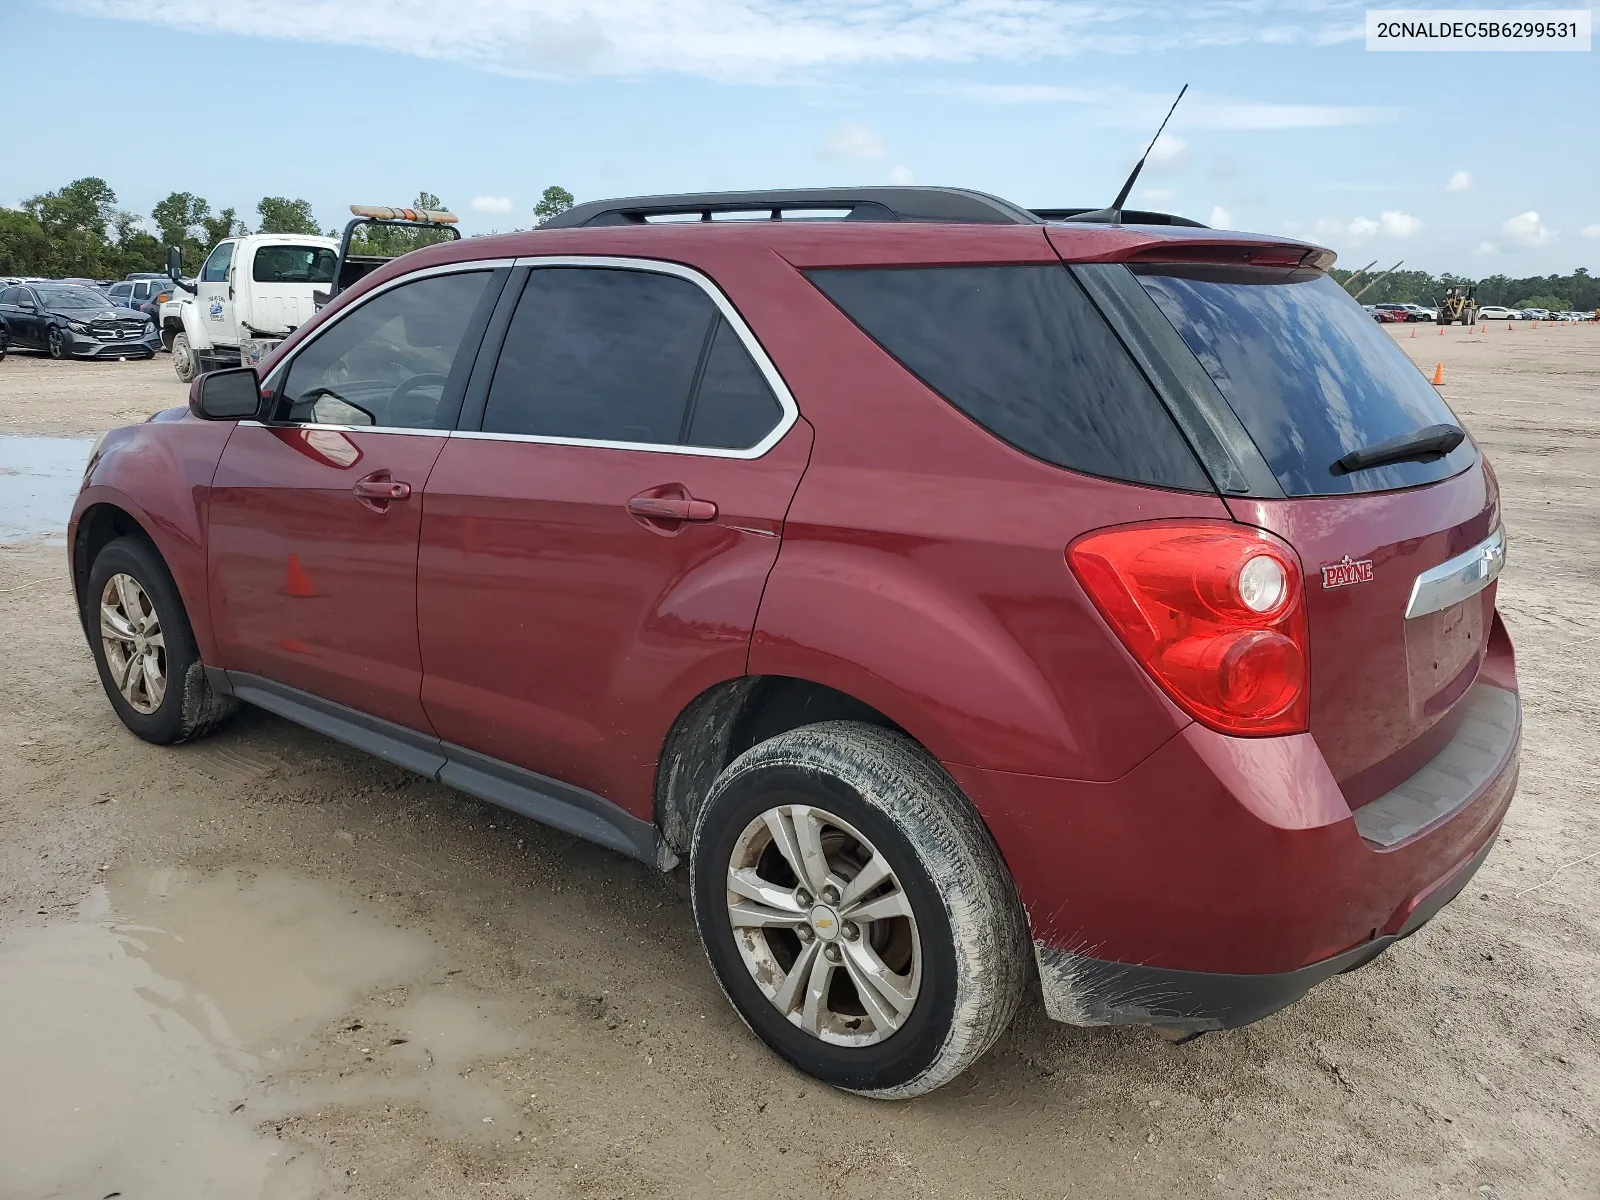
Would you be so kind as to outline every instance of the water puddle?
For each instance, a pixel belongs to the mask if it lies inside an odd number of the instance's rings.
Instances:
[[[471,1064],[518,1051],[518,1016],[493,998],[456,983],[434,961],[438,950],[425,935],[358,907],[322,881],[281,871],[232,869],[204,877],[177,869],[110,871],[70,922],[13,931],[0,940],[0,1054],[8,1084],[0,1090],[0,1194],[23,1196],[203,1196],[210,1200],[292,1200],[329,1194],[330,1177],[315,1155],[275,1128],[287,1120],[373,1104],[421,1111],[431,1129],[468,1140],[491,1141],[515,1129],[517,1102]]]
[[[68,520],[94,440],[87,438],[40,437],[0,435],[0,544],[11,544],[42,539],[55,544],[63,543]]]

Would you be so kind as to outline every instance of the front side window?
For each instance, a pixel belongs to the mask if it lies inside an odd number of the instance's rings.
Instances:
[[[13,305],[17,304],[22,297],[22,289],[15,287],[11,287],[0,290],[0,304],[6,304]]]
[[[226,282],[235,247],[234,242],[224,242],[215,248],[207,260],[202,270],[201,282]]]
[[[532,271],[509,326],[487,400],[482,429],[489,432],[626,443],[746,449],[758,443],[781,419],[782,409],[739,338],[703,289],[684,278],[640,270],[558,267]]]
[[[444,396],[459,393],[459,376],[469,369],[474,347],[463,353],[463,341],[485,296],[492,272],[482,270],[421,278],[386,290],[341,317],[293,358],[279,393],[279,412],[283,419],[300,422],[409,429],[447,428],[454,423],[454,412],[441,410]]]

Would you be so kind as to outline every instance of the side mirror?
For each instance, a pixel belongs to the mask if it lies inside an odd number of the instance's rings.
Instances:
[[[255,370],[249,367],[238,367],[209,372],[198,377],[191,386],[190,407],[195,416],[207,420],[238,420],[256,417],[262,406],[260,382]]]
[[[181,251],[178,247],[169,247],[167,251],[166,268],[168,276],[176,287],[192,293],[196,291],[193,280],[185,281],[182,276]]]

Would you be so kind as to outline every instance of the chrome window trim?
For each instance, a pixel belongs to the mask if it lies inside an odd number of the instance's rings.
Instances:
[[[254,419],[245,419],[236,423],[241,427],[282,429],[287,430],[327,430],[345,433],[376,433],[446,438],[452,436],[453,431],[440,429],[295,422],[275,422],[270,424]]]
[[[274,392],[297,358],[304,350],[372,300],[401,285],[423,279],[448,274],[466,273],[512,267],[516,261],[507,257],[442,264],[405,273],[380,284],[312,331],[276,365],[261,385]],[[451,432],[444,430],[421,431],[407,427],[323,425],[284,423],[304,428],[354,429],[362,431],[427,432],[443,435]]]
[[[1506,542],[1503,525],[1477,545],[1420,574],[1414,582],[1405,614],[1407,620],[1444,610],[1476,594],[1497,578],[1505,564]]]
[[[694,268],[671,261],[630,257],[587,255],[518,256],[514,265],[535,268],[566,267],[631,270],[675,276],[696,284],[710,299],[739,338],[781,406],[780,419],[762,439],[747,449],[733,449],[674,444],[646,443],[536,435],[455,430],[451,436],[464,439],[558,445],[747,460],[761,458],[786,435],[799,418],[798,407],[783,378],[739,312],[711,279]]]

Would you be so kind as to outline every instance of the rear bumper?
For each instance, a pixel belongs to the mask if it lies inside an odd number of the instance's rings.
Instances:
[[[1029,920],[1048,1012],[1058,1019],[1085,1024],[1138,1023],[1214,1030],[1247,1023],[1296,1000],[1319,981],[1371,959],[1421,926],[1457,894],[1488,853],[1516,789],[1522,721],[1509,645],[1498,622],[1477,690],[1481,719],[1464,720],[1455,740],[1365,817],[1352,812],[1311,734],[1255,739],[1231,738],[1192,724],[1120,779],[1099,783],[1027,776],[945,764],[985,819],[1013,876]],[[1456,741],[1483,743],[1493,737],[1492,754],[1463,755]]]
[[[1327,978],[1363,967],[1394,944],[1421,928],[1460,893],[1486,859],[1494,843],[1492,839],[1418,904],[1397,932],[1381,936],[1328,958],[1291,971],[1266,974],[1209,973],[1113,962],[1082,956],[1042,943],[1034,943],[1046,1010],[1053,1019],[1080,1025],[1151,1025],[1193,1033],[1235,1028],[1257,1021],[1294,1003]]]

